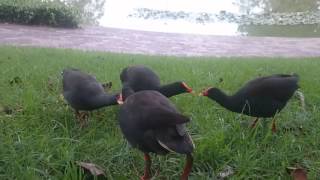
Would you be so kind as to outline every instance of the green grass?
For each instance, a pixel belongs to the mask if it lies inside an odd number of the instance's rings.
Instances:
[[[187,58],[165,57],[86,52],[67,50],[0,47],[0,104],[23,110],[14,112],[11,116],[0,114],[0,179],[79,179],[78,170],[71,162],[82,161],[95,163],[103,167],[109,179],[137,179],[143,172],[143,162],[142,153],[129,147],[121,133],[116,119],[118,107],[108,107],[95,112],[90,119],[88,127],[81,130],[75,121],[72,110],[58,98],[61,91],[61,81],[60,72],[67,67],[74,67],[93,74],[101,81],[113,81],[112,91],[118,91],[120,87],[119,74],[124,67],[134,64],[142,64],[152,67],[159,75],[163,83],[171,82],[177,80],[183,80],[197,91],[209,86],[220,87],[230,94],[248,80],[261,75],[268,75],[274,73],[289,73],[294,72],[299,73],[301,90],[305,94],[306,111],[302,110],[297,99],[293,98],[279,115],[277,119],[278,131],[274,136],[270,129],[270,120],[260,122],[254,131],[246,127],[252,118],[229,112],[224,109],[214,102],[204,97],[198,97],[187,94],[176,96],[171,99],[183,113],[191,117],[192,121],[188,126],[196,145],[194,166],[190,179],[212,179],[227,165],[233,167],[235,174],[229,179],[290,179],[285,167],[299,165],[307,169],[309,178],[314,179],[320,177],[320,79],[319,75],[320,61],[316,58],[305,59],[227,58]],[[171,154],[167,156],[153,156],[153,171],[160,169],[160,178],[165,179],[178,179],[184,163],[185,158],[180,155]],[[8,83],[16,77],[20,77],[22,83]],[[223,78],[223,82],[219,83],[219,78]]]

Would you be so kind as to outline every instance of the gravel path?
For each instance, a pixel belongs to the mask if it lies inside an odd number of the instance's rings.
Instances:
[[[266,37],[245,37],[223,36],[196,35],[186,34],[162,33],[99,27],[87,27],[79,29],[62,29],[45,27],[4,24],[0,24],[0,44],[6,44],[22,46],[50,47],[59,48],[67,48],[113,52],[145,54],[171,55],[180,56],[250,56],[273,57],[320,57],[320,38],[288,38]]]

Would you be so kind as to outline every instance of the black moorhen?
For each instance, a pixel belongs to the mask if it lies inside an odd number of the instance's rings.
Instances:
[[[187,180],[192,168],[193,160],[191,153],[193,152],[194,146],[192,139],[186,130],[185,123],[190,122],[189,118],[179,113],[173,104],[167,98],[157,91],[149,90],[140,91],[135,93],[129,86],[124,86],[122,92],[123,96],[127,99],[121,107],[120,105],[119,118],[120,127],[125,137],[131,145],[144,153],[145,162],[144,175],[140,178],[143,180],[151,179],[151,159],[148,153],[165,154],[169,152],[174,152],[182,154],[186,154],[186,162],[181,179]]]
[[[203,96],[207,96],[211,99],[215,100],[219,104],[229,110],[234,112],[241,113],[251,116],[256,117],[256,119],[252,125],[254,127],[260,117],[266,118],[273,117],[283,109],[288,101],[293,95],[295,91],[299,88],[298,83],[299,78],[297,74],[292,75],[282,74],[275,74],[270,76],[262,77],[257,78],[248,82],[239,90],[234,95],[230,96],[227,95],[217,88],[210,88],[203,92],[202,93]],[[275,132],[276,130],[275,122],[275,118],[273,118],[272,125],[272,131]]]
[[[135,65],[137,66],[130,66],[126,68],[121,72],[120,77],[122,84],[128,84],[135,92],[145,90],[154,90],[158,91],[162,94],[167,97],[171,97],[182,93],[192,92],[192,89],[184,82],[179,81],[165,85],[161,86],[160,81],[160,80],[157,74],[149,68],[145,66],[139,65]]]
[[[117,94],[106,94],[102,85],[98,82],[94,76],[84,73],[77,69],[66,69],[62,71],[63,81],[63,96],[73,109],[75,109],[76,116],[80,121],[82,127],[84,118],[83,114],[79,113],[80,110],[85,111],[89,111],[97,109],[106,106],[113,105],[117,105]]]

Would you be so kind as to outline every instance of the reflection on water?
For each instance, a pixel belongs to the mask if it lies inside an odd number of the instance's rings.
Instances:
[[[98,21],[100,25],[110,27],[133,29],[152,31],[169,32],[202,34],[223,35],[276,36],[313,37],[320,37],[320,0],[222,0],[160,0],[90,0],[93,2],[100,2],[100,6],[96,6],[98,9],[103,7],[101,1],[105,1],[104,14]]]
[[[320,26],[316,24],[314,25],[264,25],[241,25],[238,27],[238,31],[239,31],[246,35],[255,36],[268,36],[289,37],[320,37]]]
[[[279,12],[300,12],[311,11],[315,11],[319,10],[319,1],[315,0],[239,0],[240,2],[240,8],[247,9],[250,11],[250,9],[252,9],[256,7],[260,7],[263,9],[264,13]],[[247,3],[251,3],[249,6],[241,7],[241,4],[246,5],[244,4],[249,4]]]

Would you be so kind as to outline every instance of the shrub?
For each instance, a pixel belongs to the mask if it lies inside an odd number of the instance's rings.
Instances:
[[[60,1],[55,1],[33,0],[1,0],[0,5],[0,22],[4,22],[24,24],[37,25],[45,25],[57,27],[66,27],[71,28],[78,27],[80,20],[80,14],[77,9],[67,5]]]

